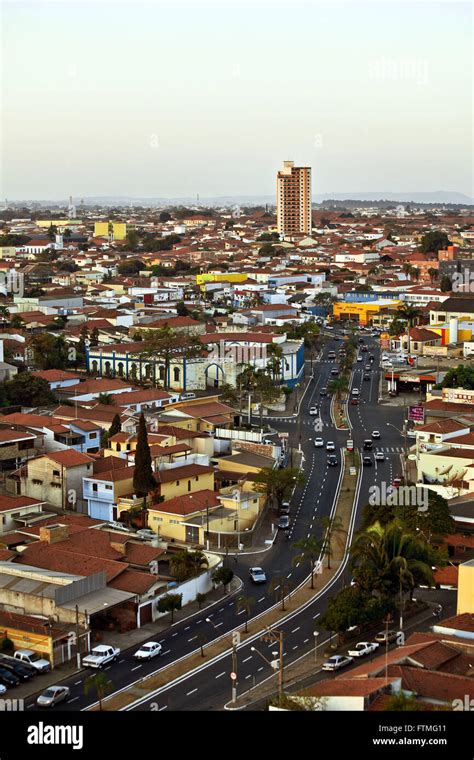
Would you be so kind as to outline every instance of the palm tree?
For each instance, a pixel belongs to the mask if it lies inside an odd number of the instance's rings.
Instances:
[[[330,562],[333,552],[333,539],[342,546],[342,537],[346,538],[347,532],[343,525],[341,518],[336,516],[326,516],[317,521],[323,530],[323,539],[322,548],[323,554],[328,558],[328,570],[331,567]]]
[[[8,322],[10,315],[9,309],[4,305],[0,305],[0,321],[4,322]]]
[[[378,522],[356,535],[351,548],[351,567],[361,586],[370,592],[374,591],[380,595],[394,597],[401,589],[413,593],[414,588],[421,583],[430,586],[434,585],[432,566],[434,561],[434,550],[422,539],[406,531],[401,523],[395,520],[383,527]]]
[[[439,275],[438,269],[431,267],[427,270],[427,272],[430,278],[430,282],[433,283],[434,281],[438,279],[438,275]]]
[[[321,553],[322,547],[321,541],[314,536],[310,536],[309,538],[304,538],[292,544],[292,548],[300,550],[298,554],[293,558],[292,565],[307,561],[310,563],[311,573],[311,589],[314,589],[314,569]]]
[[[110,681],[104,673],[97,672],[86,679],[84,685],[84,695],[87,696],[91,690],[96,693],[99,704],[99,710],[102,711],[102,702],[105,697],[112,689],[112,685]]]
[[[270,593],[277,592],[281,602],[281,610],[285,612],[285,596],[290,592],[292,587],[289,581],[285,577],[280,575],[275,575],[277,576],[273,576],[269,589]]]
[[[402,266],[402,270],[407,277],[408,277],[412,274],[413,268],[413,267],[409,262],[405,262]]]
[[[402,303],[397,309],[397,313],[400,319],[403,319],[407,324],[407,346],[408,354],[410,354],[410,330],[412,326],[418,322],[420,317],[421,317],[422,313],[419,309],[407,303]]]
[[[104,393],[100,393],[97,398],[97,400],[99,404],[108,405],[113,405],[114,402],[112,394]]]
[[[180,581],[184,581],[191,577],[196,577],[199,573],[202,567],[209,567],[209,562],[205,554],[199,550],[191,552],[186,548],[170,557],[170,563],[176,578]]]
[[[332,379],[328,385],[328,391],[331,393],[335,393],[337,401],[340,401],[342,394],[348,392],[349,384],[347,376],[343,375]]]
[[[245,633],[249,632],[248,631],[248,618],[250,614],[250,610],[252,606],[255,602],[255,597],[242,595],[237,598],[236,603],[236,611],[238,615],[243,609],[245,612]]]
[[[280,345],[272,343],[268,347],[267,352],[270,358],[267,362],[267,368],[270,372],[274,382],[279,382],[281,378],[282,362],[283,351]]]

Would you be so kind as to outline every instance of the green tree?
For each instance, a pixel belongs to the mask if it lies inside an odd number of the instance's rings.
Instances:
[[[206,600],[208,594],[199,592],[196,595],[196,600],[198,604],[198,608],[201,609],[202,605]]]
[[[474,366],[461,364],[450,368],[447,372],[441,384],[436,387],[440,388],[462,388],[468,390],[474,389]]]
[[[224,591],[224,597],[226,593],[226,588],[231,582],[234,576],[234,572],[229,568],[222,566],[213,572],[212,577],[212,581],[216,586],[222,584]]]
[[[165,223],[169,221],[171,221],[172,218],[170,213],[166,211],[162,211],[159,215],[159,220],[161,223]]]
[[[189,311],[184,302],[183,301],[179,301],[176,305],[176,312],[178,316],[186,317],[189,316]]]
[[[183,594],[169,593],[161,597],[158,601],[158,612],[163,613],[171,612],[171,625],[174,621],[174,612],[181,609],[182,605],[182,600]]]
[[[121,432],[121,422],[119,413],[116,413],[112,421],[111,427],[110,428],[108,432],[109,432],[109,438],[113,437],[115,435],[120,432]]]
[[[178,333],[170,327],[166,326],[155,330],[147,330],[142,332],[143,338],[142,346],[136,355],[141,359],[149,360],[152,366],[152,370],[154,375],[152,384],[156,385],[156,363],[164,365],[164,379],[163,384],[165,389],[169,388],[171,363],[174,358],[183,358],[187,359],[198,356],[202,353],[203,345],[197,336],[188,334]]]
[[[452,281],[450,277],[447,275],[443,275],[440,282],[440,288],[441,292],[451,292],[453,287]]]
[[[125,242],[127,247],[132,251],[136,251],[139,241],[139,236],[136,230],[132,229],[129,229],[126,234]]]
[[[406,303],[402,303],[397,309],[397,314],[398,318],[404,321],[407,325],[407,331],[408,353],[411,353],[410,330],[413,325],[417,324],[422,314],[419,308],[418,308]]]
[[[57,400],[47,381],[28,372],[21,372],[13,379],[0,384],[8,400],[10,405],[26,406],[28,407],[54,404]]]
[[[412,696],[405,694],[402,690],[389,698],[383,708],[384,711],[393,711],[398,712],[403,711],[407,711],[411,712],[416,711],[424,711],[425,707],[424,703],[417,700],[416,696]]]
[[[140,414],[137,439],[137,444],[135,452],[135,463],[133,479],[133,485],[134,491],[139,497],[143,497],[143,505],[142,509],[146,510],[146,502],[148,494],[156,489],[156,482],[153,471],[150,450],[148,442],[148,436],[144,414]]]
[[[456,532],[456,526],[449,507],[448,501],[438,494],[429,490],[424,490],[427,495],[427,507],[426,511],[420,510],[417,504],[400,505],[393,508],[393,514],[403,525],[405,529],[415,535],[419,533],[427,539],[430,544],[433,540],[441,541],[442,537],[452,534]]]
[[[42,370],[53,369],[63,369],[69,365],[69,358],[68,347],[63,335],[55,335],[45,332],[41,332],[33,335],[29,338],[28,343],[29,348],[33,351],[33,357],[35,366]]]
[[[337,516],[326,516],[319,519],[318,523],[321,527],[323,532],[322,551],[328,560],[328,569],[330,569],[330,561],[333,554],[333,545],[335,544],[344,545],[347,536],[347,532],[344,527],[341,518]]]
[[[336,394],[336,398],[339,402],[343,394],[347,393],[349,388],[349,382],[348,378],[344,375],[335,378],[329,382],[327,388],[330,394]]]
[[[113,405],[114,403],[113,394],[105,393],[100,393],[97,398],[98,403],[102,405]]]
[[[439,273],[438,269],[433,267],[429,267],[431,268],[428,268],[427,272],[430,278],[430,282],[432,283],[438,279]]]
[[[432,567],[437,558],[435,551],[421,538],[406,531],[403,525],[398,521],[394,521],[383,527],[378,522],[358,534],[352,543],[350,565],[359,584],[363,589],[370,590],[382,596],[394,597],[402,590],[412,594],[417,585],[434,586],[434,581]]]
[[[257,474],[254,479],[255,486],[258,491],[265,493],[271,502],[276,501],[278,508],[281,508],[283,500],[288,495],[295,485],[303,485],[305,481],[305,477],[298,468],[286,468],[282,469],[262,468]]]
[[[248,620],[252,606],[255,604],[255,598],[251,596],[241,595],[237,597],[236,604],[236,613],[238,614],[244,611],[245,613],[245,633],[249,632],[248,631]]]
[[[376,598],[358,586],[348,586],[329,599],[325,614],[319,620],[319,624],[329,631],[344,635],[352,626],[360,626],[381,621],[388,612],[392,612],[395,608],[392,600]]]
[[[420,243],[420,251],[424,253],[438,253],[439,250],[446,249],[450,245],[450,241],[446,233],[438,230],[431,231],[422,236]]]
[[[127,259],[120,262],[117,268],[118,272],[122,276],[135,276],[141,271],[147,267],[144,262],[138,259]]]
[[[98,672],[87,677],[84,683],[84,695],[87,696],[92,691],[96,693],[99,705],[99,710],[102,711],[102,703],[106,695],[112,691],[112,685],[108,677],[103,673]]]
[[[180,582],[187,580],[191,577],[197,577],[203,568],[209,566],[209,562],[205,554],[201,550],[191,551],[185,549],[170,556],[170,564],[176,579]]]
[[[311,589],[314,589],[314,572],[316,564],[321,553],[322,547],[321,541],[314,536],[309,537],[300,539],[300,540],[292,544],[292,547],[300,552],[293,558],[293,566],[301,562],[309,562],[310,566],[311,580]]]
[[[99,342],[99,331],[97,327],[94,327],[90,335],[90,347],[94,347],[98,346]]]

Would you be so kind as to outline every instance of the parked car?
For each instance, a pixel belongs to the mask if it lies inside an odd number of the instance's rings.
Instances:
[[[289,529],[290,525],[290,521],[289,516],[285,515],[287,516],[281,516],[278,523],[278,528],[281,529],[285,530]]]
[[[98,669],[111,662],[115,662],[118,658],[121,650],[109,645],[97,645],[91,650],[90,654],[83,658],[82,663],[84,667],[89,667]]]
[[[377,439],[377,440],[381,438],[381,435],[379,431],[377,430],[375,430],[371,432],[372,439]]]
[[[107,523],[107,527],[114,529],[119,530],[130,533],[135,533],[135,530],[118,521],[110,521]]]
[[[133,656],[137,659],[142,660],[149,660],[156,656],[160,655],[162,652],[162,646],[159,642],[151,641],[142,645],[139,650],[136,651]]]
[[[369,456],[364,456],[363,459],[363,465],[366,466],[372,466],[372,458]]]
[[[373,446],[373,442],[372,439],[365,439],[363,443],[363,449],[368,451],[372,450]]]
[[[0,668],[8,670],[15,675],[22,681],[28,681],[34,677],[35,671],[28,666],[13,660],[9,661],[3,660],[0,663]]]
[[[309,410],[309,414],[312,416],[316,416],[318,413],[318,407],[316,406],[311,406]]]
[[[280,514],[289,514],[290,510],[290,502],[288,501],[284,501],[281,506],[280,510]]]
[[[153,540],[153,539],[157,538],[157,532],[156,534],[153,530],[146,528],[145,528],[138,530],[136,533],[137,537],[139,537],[144,540]]]
[[[329,451],[335,451],[335,445],[333,441],[328,441],[326,444],[326,450]]]
[[[21,649],[14,652],[14,659],[32,666],[39,672],[46,672],[50,670],[51,666],[49,661],[43,658],[41,658],[39,654],[29,649]]]
[[[20,678],[9,670],[2,667],[0,667],[0,683],[9,688],[14,687],[20,684]]]
[[[182,401],[186,400],[195,399],[196,398],[196,394],[192,392],[185,392],[180,395],[180,400]]]
[[[267,579],[265,573],[262,568],[258,567],[252,567],[249,569],[249,573],[251,580],[255,583],[265,583]]]
[[[341,655],[334,655],[329,658],[322,666],[322,670],[329,671],[335,671],[345,667],[349,665],[353,662],[353,658],[349,656]]]
[[[379,451],[378,450],[375,454],[375,461],[385,462],[385,457],[383,452]]]
[[[353,649],[348,651],[348,655],[354,658],[358,658],[363,657],[375,651],[379,648],[379,644],[374,642],[358,642]]]
[[[66,686],[54,685],[49,687],[37,698],[36,703],[38,707],[52,707],[68,698],[70,695],[70,689]]]
[[[330,466],[337,466],[338,464],[338,459],[336,455],[334,454],[330,454],[327,458],[327,464]]]
[[[321,438],[315,438],[314,443],[315,447],[323,447],[324,445],[324,440]]]
[[[382,644],[391,643],[397,640],[398,636],[398,632],[393,630],[389,630],[388,632],[384,631],[379,632],[375,637],[375,642]]]

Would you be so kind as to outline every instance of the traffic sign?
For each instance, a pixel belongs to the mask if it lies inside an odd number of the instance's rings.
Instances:
[[[237,678],[237,674],[235,672],[231,672],[230,676],[232,680],[236,680]]]

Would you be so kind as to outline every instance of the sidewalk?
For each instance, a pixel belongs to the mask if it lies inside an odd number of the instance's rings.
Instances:
[[[138,648],[143,642],[162,638],[163,633],[171,628],[171,614],[166,614],[154,622],[147,623],[141,627],[123,634],[115,632],[104,632],[103,641],[99,642],[120,648],[122,652],[129,648]],[[72,660],[67,663],[59,665],[47,673],[39,675],[15,688],[15,698],[25,699],[44,690],[49,686],[54,685],[77,674],[78,678],[82,678],[83,669],[78,670],[75,655]],[[238,593],[242,587],[242,580],[236,574],[231,582],[229,591],[224,595],[222,585],[207,593],[206,602],[202,604],[200,610],[197,602],[193,602],[174,613],[173,627],[177,624],[199,614],[205,616],[210,608],[221,603],[226,603]],[[87,676],[94,672],[87,670]]]

